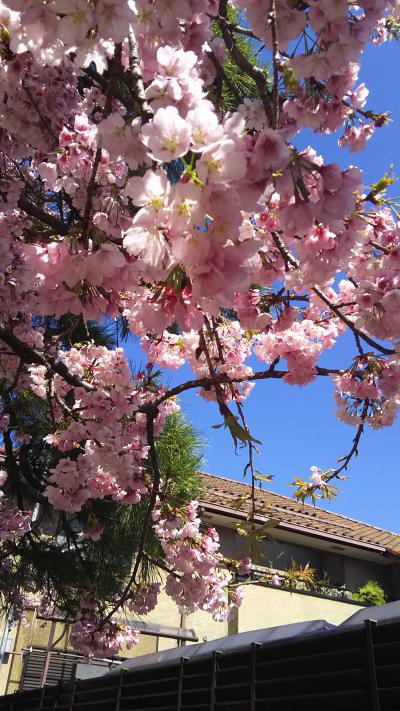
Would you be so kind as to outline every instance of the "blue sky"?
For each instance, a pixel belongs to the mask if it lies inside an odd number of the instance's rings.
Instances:
[[[258,383],[245,403],[245,409],[251,433],[262,442],[256,464],[259,470],[274,477],[269,490],[289,496],[293,495],[289,483],[293,476],[308,477],[311,464],[326,468],[335,466],[336,460],[350,449],[354,430],[336,420],[330,378],[321,378],[305,387],[289,386],[281,382],[266,381]],[[377,112],[390,111],[392,123],[376,131],[363,153],[350,154],[346,149],[338,150],[336,136],[317,136],[305,131],[296,138],[296,146],[300,148],[309,144],[316,148],[324,157],[325,162],[335,161],[344,167],[353,164],[363,168],[365,184],[375,182],[393,163],[400,173],[400,103],[397,94],[400,48],[395,42],[378,47],[371,47],[364,52],[360,80],[366,83],[370,91],[367,107]],[[353,460],[348,471],[349,479],[341,484],[341,493],[333,503],[321,505],[334,511],[387,529],[400,532],[400,489],[399,485],[400,425],[398,420],[392,427],[375,431],[368,428],[362,440],[358,458]],[[235,452],[231,439],[224,429],[211,429],[222,420],[217,408],[190,391],[181,397],[181,406],[186,417],[195,425],[204,441],[205,471],[241,481],[246,461],[246,450]],[[324,354],[321,364],[342,367],[350,363],[354,351],[352,338],[345,334],[332,350]],[[191,371],[185,367],[177,371],[165,371],[165,383],[173,385],[192,377]],[[126,345],[127,354],[138,367],[146,361],[134,339]],[[400,194],[400,184],[392,188],[393,195]],[[255,358],[250,364],[261,369]]]

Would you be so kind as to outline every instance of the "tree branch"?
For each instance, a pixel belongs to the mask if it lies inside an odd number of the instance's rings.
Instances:
[[[49,354],[45,354],[33,348],[14,335],[11,330],[0,323],[0,338],[25,364],[36,364],[45,366],[47,371],[56,373],[62,377],[67,383],[74,387],[79,387],[89,391],[93,391],[97,388],[83,380],[77,375],[73,374],[64,363]]]
[[[357,336],[361,337],[364,341],[377,350],[386,355],[392,355],[396,351],[380,344],[356,327],[352,321],[340,311],[317,286],[312,287],[312,289],[317,296],[327,305],[329,309],[353,331]]]
[[[361,416],[362,421],[358,427],[354,438],[352,446],[349,452],[343,457],[339,461],[344,462],[338,468],[333,471],[329,477],[327,477],[326,481],[330,481],[334,478],[338,478],[341,472],[347,468],[352,458],[358,454],[358,446],[362,435],[364,431],[365,422],[368,410],[369,405],[369,401],[368,397],[365,401]]]
[[[138,110],[143,122],[147,122],[153,117],[153,111],[145,96],[145,91],[138,58],[137,43],[132,26],[129,27],[129,67],[130,73],[125,73],[125,80],[130,88],[138,106]]]
[[[123,592],[115,605],[102,621],[100,625],[100,629],[104,626],[128,599],[132,585],[136,582],[136,577],[145,554],[145,548],[151,522],[152,513],[155,507],[160,486],[161,476],[155,444],[154,427],[154,422],[157,412],[157,408],[153,406],[146,414],[147,418],[147,423],[146,428],[150,459],[154,474],[154,479],[148,507],[142,529],[138,545],[135,562],[130,578]]]
[[[33,204],[25,197],[21,196],[18,202],[18,207],[30,216],[40,221],[55,230],[57,234],[65,236],[69,231],[69,226],[54,216],[48,213],[39,207]]]
[[[139,408],[139,412],[147,412],[149,407],[157,406],[169,398],[174,397],[190,389],[201,388],[208,390],[216,384],[231,384],[243,382],[248,382],[269,379],[281,379],[289,372],[281,370],[277,371],[273,369],[273,363],[268,370],[262,371],[258,371],[250,375],[231,378],[226,373],[216,374],[214,378],[210,377],[195,379],[186,382],[172,388],[167,391],[153,401],[152,400],[151,406],[145,405]],[[316,371],[318,376],[324,376],[339,375],[345,373],[347,369],[329,369],[316,366]]]
[[[118,76],[121,70],[122,52],[122,44],[118,42],[115,46],[114,55],[111,61],[109,73],[108,84],[106,92],[106,99],[103,114],[104,120],[111,113],[112,107],[112,102],[117,81]],[[101,158],[102,151],[101,146],[98,146],[94,159],[90,178],[87,189],[87,194],[83,218],[82,237],[84,243],[87,242],[87,238],[92,208],[97,172]]]

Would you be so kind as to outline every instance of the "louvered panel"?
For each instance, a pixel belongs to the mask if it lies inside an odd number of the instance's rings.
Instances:
[[[42,677],[46,662],[47,649],[32,649],[32,651],[25,653],[23,671],[21,678],[20,687],[21,691],[24,691],[40,687]],[[75,662],[74,658],[68,658],[65,654],[57,652],[50,652],[45,679],[45,685],[50,686],[55,685],[61,681],[69,681],[72,677],[74,672]]]
[[[24,658],[23,670],[20,683],[20,690],[23,691],[40,687],[41,679],[44,666],[45,656],[45,650],[33,650],[30,652],[25,653]]]
[[[73,678],[75,666],[75,661],[73,658],[69,658],[61,654],[55,653],[51,653],[50,657],[50,661],[45,683],[48,685],[54,685],[60,682],[71,680]]]
[[[336,692],[333,694],[311,694],[300,697],[296,694],[291,696],[277,696],[268,698],[268,705],[266,705],[266,701],[257,699],[256,704],[256,711],[292,711],[334,711],[372,711],[371,704],[368,692],[364,689],[356,689],[343,692]]]

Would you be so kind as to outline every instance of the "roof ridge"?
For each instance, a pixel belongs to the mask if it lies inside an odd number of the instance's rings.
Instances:
[[[394,532],[387,529],[364,522],[345,515],[305,503],[301,504],[290,497],[280,493],[260,490],[263,493],[275,497],[280,497],[289,501],[289,502],[296,503],[313,511],[320,511],[339,518],[359,524],[368,528],[371,528],[400,538],[400,532]],[[250,484],[235,479],[231,479],[206,472],[199,472],[206,477],[210,477],[251,488]]]

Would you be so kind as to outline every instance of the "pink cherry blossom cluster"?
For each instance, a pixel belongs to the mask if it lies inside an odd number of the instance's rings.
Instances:
[[[285,310],[275,323],[274,329],[265,334],[261,334],[255,338],[255,344],[254,351],[256,356],[270,364],[277,358],[284,358],[288,366],[288,374],[283,377],[288,384],[304,385],[314,379],[316,375],[316,357],[325,349],[332,346],[337,332],[335,323],[329,322],[323,325],[317,325],[310,319],[304,318],[300,321],[295,320],[298,314],[297,309],[291,308]]]
[[[367,354],[357,358],[351,370],[340,376],[334,377],[334,383],[336,388],[335,399],[338,406],[337,417],[348,424],[357,425],[367,423],[374,429],[392,424],[397,414],[400,404],[400,365],[397,357],[387,360]]]
[[[203,350],[199,355],[200,345],[200,338],[198,332],[192,330],[181,335],[172,334],[165,330],[159,338],[154,334],[148,334],[141,339],[142,348],[147,354],[149,361],[163,367],[178,368],[187,363],[199,379],[207,376],[209,367],[207,358]],[[238,321],[226,319],[217,328],[218,340],[224,355],[223,363],[220,359],[220,354],[216,341],[205,336],[208,354],[214,367],[215,373],[230,378],[245,378],[253,373],[253,369],[243,363],[252,353],[252,339],[244,337],[244,333]],[[253,385],[247,381],[240,385],[230,386],[221,385],[226,400],[235,400],[239,402],[248,395]],[[199,393],[203,398],[215,400],[215,392],[214,388],[206,390],[202,388]]]
[[[88,391],[83,388],[73,388],[73,405],[69,408],[65,402],[65,395],[71,396],[71,389],[60,376],[55,375],[50,392],[56,427],[55,432],[45,437],[46,441],[66,456],[62,456],[52,471],[45,494],[54,508],[66,511],[79,511],[87,500],[108,497],[126,504],[136,504],[148,491],[148,484],[145,479],[142,460],[147,457],[146,415],[137,410],[152,397],[151,389],[144,387],[140,378],[133,379],[123,349],[118,348],[113,351],[90,345],[57,354],[61,361],[70,368],[71,372],[83,377],[94,387]],[[40,397],[46,397],[48,390],[45,366],[33,366],[29,369],[32,391]],[[161,405],[154,423],[156,435],[161,431],[167,415],[178,407],[172,400]]]
[[[397,17],[399,12],[399,5],[397,1],[361,2],[355,7],[346,0],[333,3],[329,0],[313,0],[306,4],[275,0],[276,18],[272,17],[272,3],[268,0],[234,0],[235,7],[245,11],[250,26],[260,40],[273,50],[273,26],[274,22],[279,59],[288,87],[288,97],[284,105],[284,118],[294,133],[302,126],[321,132],[332,132],[345,122],[346,127],[339,145],[348,146],[351,151],[361,150],[375,129],[374,116],[368,116],[366,122],[362,114],[356,119],[357,110],[363,109],[368,91],[363,83],[355,88],[359,70],[360,55],[365,45],[374,34],[376,43],[387,40],[386,14]],[[287,55],[289,44],[296,40],[295,56]]]
[[[10,508],[7,501],[4,498],[0,503],[0,540],[15,540],[15,539],[23,536],[30,531],[31,512],[24,512],[12,507]]]
[[[69,641],[73,648],[84,654],[86,659],[90,661],[93,657],[100,658],[109,658],[114,656],[120,652],[122,646],[130,649],[139,642],[139,633],[128,625],[124,625],[111,621],[103,625],[100,622],[93,612],[86,611],[78,615],[78,619],[72,624],[69,637]]]
[[[13,56],[0,63],[1,88],[0,93],[2,108],[0,122],[0,147],[7,154],[18,160],[25,158],[33,148],[40,153],[46,154],[57,146],[59,133],[64,123],[70,120],[78,109],[77,96],[77,78],[71,65],[63,63],[55,67],[49,67],[35,60],[30,52],[26,51]]]
[[[393,217],[390,210],[386,208],[372,213],[368,217],[368,221],[364,226],[362,236],[352,254],[350,264],[350,274],[353,278],[356,274],[359,286],[354,293],[357,306],[357,317],[355,321],[356,325],[363,328],[372,335],[380,339],[398,339],[400,335],[400,285],[399,276],[400,254],[400,228],[398,223]]]
[[[165,44],[193,52],[200,58],[203,58],[204,45],[210,38],[210,16],[215,16],[218,11],[218,3],[214,0],[173,0],[167,4],[161,0],[137,0],[135,4],[137,17],[136,24],[136,33],[143,65],[142,70],[144,80],[149,81],[153,79],[157,64],[154,50],[160,45],[160,40]]]
[[[109,42],[120,42],[125,39],[127,26],[135,19],[131,3],[114,0],[101,0],[97,2],[82,0],[53,0],[46,2],[39,0],[8,0],[0,6],[2,23],[9,33],[11,49],[16,55],[30,51],[38,62],[51,66],[58,66],[71,51],[76,51],[75,60],[78,66],[86,66],[94,59],[102,70],[106,65],[106,59],[110,51]]]
[[[129,610],[136,613],[136,614],[143,615],[147,614],[155,609],[161,589],[161,584],[157,582],[153,583],[138,585],[134,590],[131,601],[129,601],[127,606]]]
[[[173,571],[167,578],[166,591],[177,604],[180,610],[185,613],[190,613],[198,609],[209,611],[215,620],[221,621],[229,615],[234,608],[241,604],[241,590],[228,588],[233,575],[219,568],[224,561],[219,551],[219,538],[216,530],[210,527],[204,533],[200,532],[200,520],[197,514],[198,502],[191,502],[183,511],[173,512],[164,517],[162,511],[158,509],[154,512],[154,529],[161,543],[166,559]]]
[[[31,512],[24,512],[14,508],[4,496],[4,492],[0,489],[0,540],[14,540],[25,535],[30,530]],[[0,469],[0,487],[3,486],[7,478],[7,473]]]

